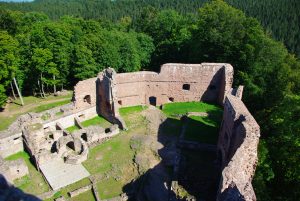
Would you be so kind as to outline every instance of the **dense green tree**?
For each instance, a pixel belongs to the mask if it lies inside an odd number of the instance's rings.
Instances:
[[[17,72],[19,59],[18,56],[18,42],[11,36],[5,31],[0,31],[0,83],[0,107],[3,106],[6,101],[7,96],[6,95],[7,88],[15,75],[16,70]]]

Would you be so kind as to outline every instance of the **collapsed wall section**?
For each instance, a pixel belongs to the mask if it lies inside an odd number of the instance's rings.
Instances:
[[[80,81],[75,85],[74,90],[74,100],[75,108],[78,109],[89,108],[87,107],[95,106],[96,104],[96,84],[97,78],[91,78],[86,80]]]
[[[218,157],[221,165],[222,173],[220,183],[218,198],[217,200],[243,200],[252,201],[257,200],[251,183],[254,176],[258,158],[257,154],[257,150],[260,134],[260,130],[259,126],[240,98],[242,96],[236,96],[229,94],[225,97],[223,119],[220,131],[218,145]]]

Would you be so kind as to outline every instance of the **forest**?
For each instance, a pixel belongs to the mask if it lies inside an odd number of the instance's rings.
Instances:
[[[183,15],[191,13],[195,14],[202,5],[211,0],[114,0],[36,0],[32,2],[16,3],[6,3],[0,2],[0,9],[6,9],[24,11],[34,11],[43,12],[48,15],[52,19],[58,19],[64,15],[69,15],[86,19],[95,19],[104,18],[116,22],[121,18],[127,16],[131,17],[133,24],[136,24],[139,17],[142,13],[144,7],[149,6],[153,7],[159,10],[169,9],[173,9]],[[300,30],[300,17],[299,19],[300,4],[299,0],[244,0],[224,0],[229,4],[245,12],[249,16],[257,18],[264,27],[268,34],[272,35],[276,40],[283,42],[288,49],[299,57],[300,57],[300,34],[298,34]]]
[[[3,106],[11,92],[10,84],[13,78],[17,80],[23,94],[32,94],[39,96],[54,92],[55,88],[71,88],[77,81],[95,76],[98,72],[107,67],[113,67],[119,72],[129,72],[141,70],[153,70],[158,71],[161,64],[168,62],[199,63],[204,62],[225,62],[234,65],[235,75],[234,85],[245,85],[243,100],[261,126],[261,139],[259,147],[259,163],[253,183],[258,200],[275,201],[285,200],[290,201],[298,200],[300,192],[300,60],[292,53],[296,51],[299,32],[295,27],[294,33],[287,29],[297,25],[289,19],[285,25],[281,20],[274,24],[271,12],[255,13],[260,2],[252,3],[245,1],[232,0],[227,2],[238,5],[246,14],[221,0],[214,0],[204,4],[194,1],[173,1],[139,1],[140,4],[129,3],[125,5],[124,1],[102,1],[101,8],[97,7],[97,1],[85,1],[95,5],[82,7],[82,0],[62,1],[54,1],[58,7],[46,0],[38,0],[34,4],[7,4],[1,8],[8,7],[12,10],[0,9],[0,105]],[[288,16],[295,16],[299,21],[299,14],[293,11],[297,8],[295,0],[293,8],[289,8],[290,5],[283,4],[278,10],[287,9]],[[295,41],[290,42],[290,52],[284,45],[285,41],[286,33],[295,35]],[[245,14],[254,15],[259,19],[266,19],[263,23]],[[38,10],[44,12],[28,12],[33,10]],[[276,10],[276,5],[270,5]],[[278,20],[283,18],[279,15]]]

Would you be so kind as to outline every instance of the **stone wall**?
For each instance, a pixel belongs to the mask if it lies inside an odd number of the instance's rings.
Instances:
[[[92,78],[90,79],[84,80],[77,83],[74,88],[74,98],[75,108],[79,108],[81,109],[96,105],[96,84],[97,78]]]
[[[113,123],[119,124],[122,128],[126,126],[119,114],[119,108],[137,105],[151,105],[158,106],[166,103],[173,102],[202,101],[223,104],[224,98],[227,92],[231,89],[233,77],[233,68],[230,64],[218,63],[186,64],[170,63],[162,65],[160,73],[152,72],[144,72],[122,73],[118,74],[111,68],[106,69],[98,75],[98,77],[79,82],[75,88],[74,96],[76,109],[82,109],[88,107],[85,97],[91,97],[91,105],[96,104],[97,113],[100,114]],[[89,85],[94,85],[93,87]]]
[[[160,73],[150,72],[140,72],[116,74],[115,79],[115,86],[117,93],[116,101],[119,107],[124,107],[136,105],[161,105],[170,102],[204,101],[222,104],[226,93],[231,88],[233,76],[233,69],[231,65],[227,64],[212,63],[194,64],[176,64],[170,63],[162,65]]]
[[[4,132],[3,131],[0,135],[0,157],[5,158],[9,156],[24,150],[23,144],[22,133],[23,132],[12,133],[8,131]]]
[[[229,94],[226,97],[224,105],[223,119],[220,131],[218,145],[218,155],[222,170],[218,198],[218,200],[233,200],[237,197],[241,200],[253,201],[256,200],[255,194],[251,183],[254,176],[258,158],[257,155],[257,150],[260,134],[260,130],[259,126],[240,98],[242,93],[237,93],[237,96]]]

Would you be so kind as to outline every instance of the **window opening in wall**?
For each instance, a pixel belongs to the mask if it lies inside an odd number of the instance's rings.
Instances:
[[[85,133],[84,132],[81,136],[82,139],[86,142],[87,142],[87,134]]]
[[[91,96],[90,95],[86,95],[84,98],[84,102],[88,102],[86,103],[91,104]]]
[[[149,97],[149,104],[155,106],[156,106],[156,100],[157,98],[153,96]]]
[[[190,90],[190,84],[183,84],[182,89],[185,90]]]
[[[118,102],[119,105],[122,105],[122,101],[120,99]]]
[[[75,151],[75,146],[73,141],[71,141],[67,143],[66,145],[69,149],[73,149],[71,150]]]
[[[209,90],[215,90],[216,88],[216,86],[214,85],[210,85],[209,88]]]
[[[85,118],[85,114],[82,114],[78,116],[79,118],[84,119]]]
[[[169,101],[174,102],[174,98],[173,97],[169,97]]]

